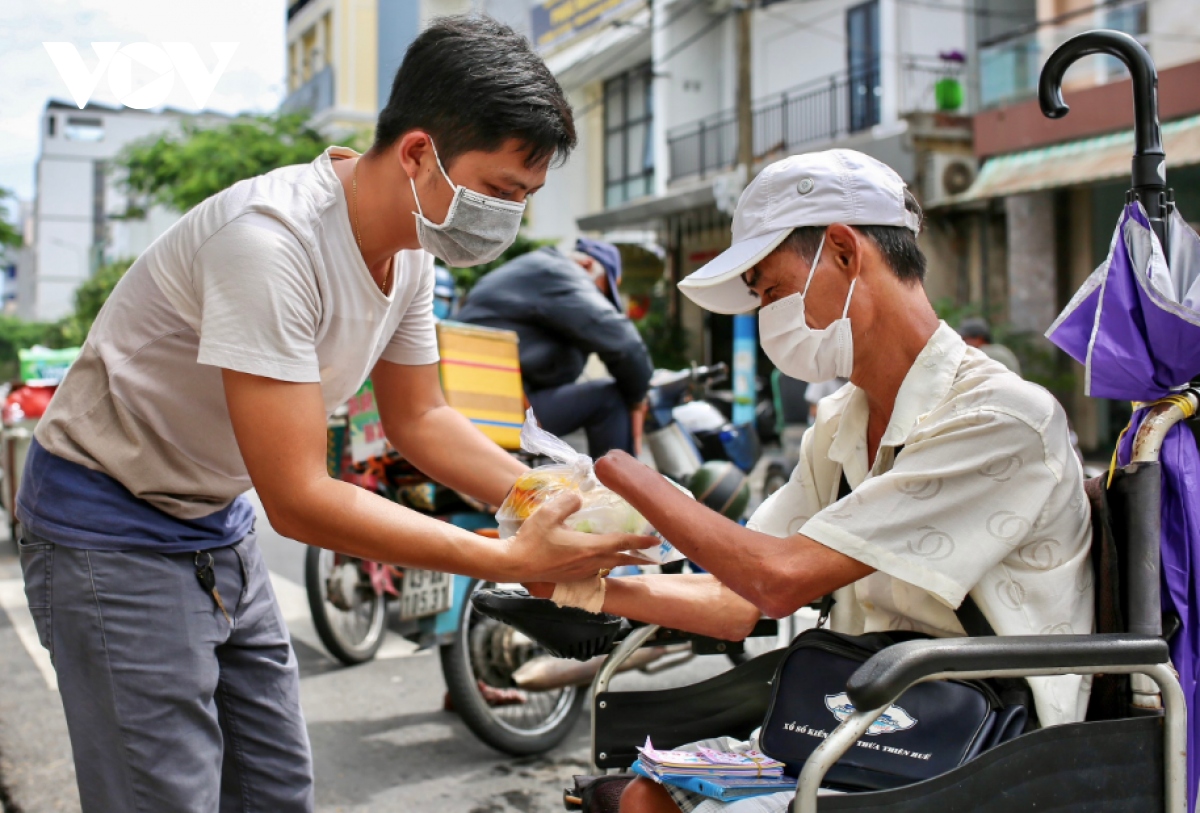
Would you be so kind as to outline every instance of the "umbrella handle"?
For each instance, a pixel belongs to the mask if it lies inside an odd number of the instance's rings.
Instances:
[[[1148,52],[1134,37],[1122,32],[1110,30],[1093,30],[1076,35],[1059,45],[1046,61],[1039,79],[1038,93],[1041,110],[1045,116],[1055,119],[1065,116],[1069,110],[1063,99],[1062,82],[1066,70],[1077,60],[1088,55],[1107,54],[1118,58],[1128,67],[1131,76],[1134,101],[1134,123],[1135,149],[1132,164],[1132,196],[1141,201],[1162,244],[1166,247],[1166,218],[1172,208],[1165,175],[1165,159],[1158,113],[1158,80],[1156,68]]]

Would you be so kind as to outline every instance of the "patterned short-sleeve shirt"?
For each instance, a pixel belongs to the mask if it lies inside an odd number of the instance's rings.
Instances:
[[[839,591],[831,620],[834,630],[850,633],[900,629],[920,631],[939,637],[965,634],[954,612],[969,592],[998,635],[1089,633],[1093,628],[1093,595],[1090,557],[1090,509],[1084,493],[1082,467],[1071,446],[1065,412],[1047,390],[1025,381],[965,343],[943,322],[917,358],[899,390],[892,415],[873,464],[866,459],[868,408],[865,393],[850,383],[819,405],[816,423],[804,436],[800,462],[789,482],[756,510],[749,527],[781,537],[801,534],[874,568],[877,572]],[[1086,709],[1090,680],[1077,676],[1031,678],[1038,715],[1043,725],[1082,720]],[[843,471],[853,493],[838,500]]]

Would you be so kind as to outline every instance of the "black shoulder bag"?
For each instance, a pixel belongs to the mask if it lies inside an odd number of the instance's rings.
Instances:
[[[1025,680],[942,680],[916,684],[905,691],[826,775],[825,785],[846,790],[875,790],[899,787],[936,776],[967,762],[991,747],[1018,736],[1033,725],[1032,695]],[[789,774],[796,775],[816,747],[855,710],[844,691],[851,674],[874,654],[895,643],[929,636],[911,632],[879,632],[853,636],[818,628],[802,632],[785,652],[773,680],[772,695],[760,734],[761,750],[786,764]],[[969,595],[956,613],[968,636],[987,636],[996,634]],[[843,476],[839,499],[851,491]],[[822,601],[822,617],[827,616],[831,596]]]

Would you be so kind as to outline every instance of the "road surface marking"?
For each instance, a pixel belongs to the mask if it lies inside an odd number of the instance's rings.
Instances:
[[[321,642],[313,623],[305,587],[271,570],[270,577],[275,594],[291,636],[329,657],[327,651]],[[387,630],[383,644],[374,659],[381,660],[409,657],[426,653],[418,651],[417,645],[389,630]]]
[[[54,692],[58,689],[55,671],[48,652],[41,644],[32,616],[29,610],[22,579],[0,580],[0,605],[6,612],[18,637],[41,674],[48,688]]]

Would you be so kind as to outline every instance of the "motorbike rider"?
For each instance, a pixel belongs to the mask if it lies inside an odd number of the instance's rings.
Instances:
[[[593,579],[555,596],[594,607],[599,592],[604,612],[734,640],[745,637],[761,613],[780,619],[832,592],[836,598],[830,619],[833,630],[852,634],[901,628],[943,637],[965,634],[954,612],[969,594],[998,635],[1091,632],[1093,618],[1089,513],[1079,461],[1071,452],[1066,416],[1055,398],[964,343],[934,312],[922,285],[926,261],[917,244],[919,208],[897,173],[871,157],[846,149],[788,157],[764,169],[741,196],[734,216],[732,247],[680,284],[683,293],[711,312],[740,313],[759,305],[760,336],[765,352],[782,372],[809,382],[844,376],[852,383],[821,402],[815,425],[805,433],[799,463],[790,481],[763,503],[745,528],[686,498],[658,474],[616,451],[596,463],[597,477],[632,503],[674,545],[712,575]],[[1045,725],[1082,720],[1091,684],[1080,676],[1030,678],[1037,718]],[[722,803],[638,778],[624,792],[621,811],[724,810]],[[760,813],[787,810],[790,792],[741,803]],[[547,585],[532,585],[535,595],[552,595]]]
[[[513,330],[518,333],[521,371],[527,397],[543,429],[560,436],[583,428],[587,433],[589,454],[596,458],[615,448],[632,454],[653,367],[650,356],[634,324],[628,318],[618,290],[623,265],[616,245],[581,237],[569,257],[554,248],[544,248],[521,256],[482,277],[471,292],[457,317],[464,322]],[[612,377],[578,381],[590,353],[597,353]]]
[[[550,161],[565,158],[577,141],[570,108],[557,82],[525,38],[492,19],[473,16],[437,19],[412,41],[366,154],[331,146],[311,161],[240,182],[191,209],[139,257],[109,298],[35,433],[18,498],[25,589],[41,641],[51,653],[66,714],[83,811],[312,811],[314,803],[311,751],[300,705],[297,663],[253,530],[255,511],[243,492],[254,486],[274,529],[293,539],[368,559],[505,581],[521,578],[576,578],[628,560],[615,552],[652,543],[641,537],[577,535],[560,524],[580,503],[568,497],[508,540],[489,540],[328,476],[326,418],[370,376],[387,439],[428,476],[481,501],[498,505],[525,468],[446,404],[440,386],[433,310],[435,257],[453,267],[490,262],[515,240],[528,196],[542,187]]]

